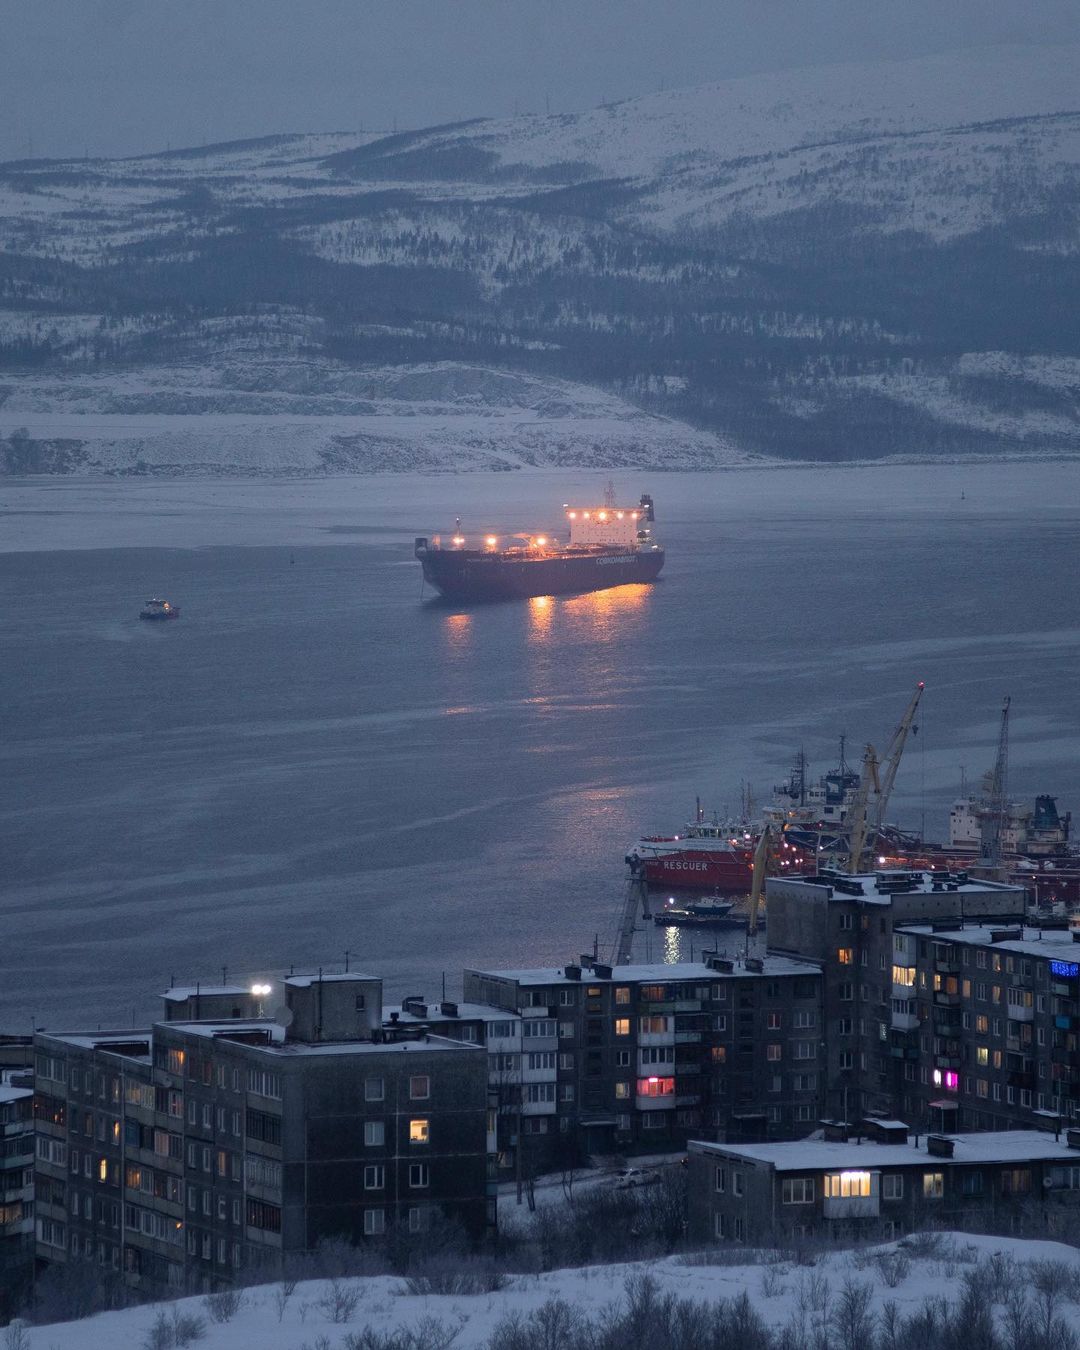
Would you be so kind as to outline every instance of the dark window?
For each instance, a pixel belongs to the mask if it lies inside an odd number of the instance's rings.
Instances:
[[[271,1114],[248,1108],[246,1112],[246,1132],[247,1136],[272,1145],[281,1145],[281,1118]]]

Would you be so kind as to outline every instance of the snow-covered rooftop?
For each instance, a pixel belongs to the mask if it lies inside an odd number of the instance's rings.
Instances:
[[[165,991],[162,995],[163,999],[174,1002],[181,1002],[198,997],[238,997],[250,994],[251,990],[243,986],[213,985],[197,985],[195,986],[174,986]]]
[[[297,988],[308,988],[318,983],[331,984],[347,982],[378,982],[380,977],[361,972],[341,972],[311,975],[293,975],[285,978],[283,984]]]
[[[855,888],[861,888],[863,901],[887,905],[894,895],[904,896],[933,894],[950,895],[984,894],[988,892],[1022,894],[1022,888],[1011,884],[973,878],[960,881],[953,880],[950,875],[942,872],[913,870],[893,874],[897,879],[902,875],[909,877],[913,883],[908,889],[892,890],[885,881],[879,890],[879,881],[891,877],[888,871],[847,875],[841,878],[842,889],[836,883],[836,875],[786,876],[770,879],[770,883],[830,892],[829,899],[844,901],[859,897]]]
[[[185,1032],[208,1039],[217,1040],[263,1032],[269,1034],[270,1042],[242,1041],[249,1049],[273,1055],[308,1056],[383,1054],[412,1051],[472,1050],[478,1047],[448,1038],[433,1036],[420,1040],[395,1042],[354,1040],[342,1041],[311,1042],[287,1039],[285,1026],[265,1019],[228,1019],[223,1021],[173,1024],[182,1026]]]
[[[991,945],[998,950],[1080,965],[1080,942],[1074,942],[1069,931],[1047,930],[1019,925],[984,924],[941,931],[928,925],[904,925],[899,931],[932,938],[940,941],[970,945]],[[992,934],[1011,929],[1021,934],[1020,938],[995,941]]]
[[[952,1158],[928,1153],[925,1134],[915,1136],[905,1144],[883,1144],[872,1142],[808,1140],[792,1142],[736,1145],[693,1142],[688,1146],[693,1151],[769,1165],[781,1172],[863,1168],[946,1166],[1051,1160],[1080,1163],[1080,1152],[1048,1132],[1029,1130],[948,1134],[954,1145]]]
[[[582,968],[580,978],[567,976],[565,968],[532,968],[508,970],[488,970],[469,968],[468,974],[530,986],[545,985],[558,985],[662,983],[697,981],[707,982],[735,977],[770,975],[820,975],[819,967],[810,962],[784,957],[769,955],[762,958],[762,970],[751,969],[735,957],[732,971],[718,970],[704,963],[692,962],[624,965],[607,967],[611,975],[600,975],[588,967]]]
[[[436,1020],[451,1021],[502,1021],[519,1018],[519,1014],[514,1011],[488,1004],[458,1001],[454,1005],[457,1010],[456,1015],[442,1012],[442,1000],[433,1000],[428,1004],[429,1012],[427,1017],[422,1017],[408,1010],[402,1005],[385,1005],[383,1011],[384,1022],[396,1013],[399,1024],[426,1023]]]
[[[24,1088],[16,1087],[6,1084],[0,1084],[0,1105],[24,1099],[33,1096],[33,1090],[29,1088]]]

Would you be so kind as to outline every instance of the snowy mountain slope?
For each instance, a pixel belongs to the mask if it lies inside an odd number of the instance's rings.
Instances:
[[[447,363],[358,371],[321,359],[253,358],[237,353],[217,367],[161,367],[122,373],[17,379],[0,383],[0,425],[16,435],[0,446],[15,470],[99,474],[300,474],[518,469],[529,467],[616,467],[626,465],[665,469],[702,469],[745,463],[749,458],[714,435],[642,410],[587,386],[504,371]]]
[[[1031,1327],[1044,1307],[1035,1291],[1049,1269],[1077,1273],[1077,1251],[1055,1242],[941,1233],[935,1240],[905,1251],[906,1244],[823,1254],[805,1266],[759,1259],[767,1254],[747,1251],[738,1265],[739,1248],[714,1249],[715,1264],[693,1264],[674,1258],[510,1277],[506,1289],[475,1295],[409,1294],[403,1280],[388,1276],[340,1280],[336,1291],[327,1280],[299,1283],[278,1312],[277,1285],[247,1290],[243,1306],[227,1324],[211,1322],[203,1299],[187,1298],[172,1304],[141,1307],[28,1330],[29,1350],[101,1350],[148,1344],[148,1334],[162,1308],[205,1319],[205,1334],[197,1343],[204,1350],[299,1350],[304,1344],[338,1350],[350,1335],[415,1331],[428,1318],[457,1336],[428,1344],[453,1344],[455,1350],[483,1350],[494,1332],[511,1317],[526,1323],[558,1299],[568,1315],[595,1321],[614,1310],[625,1315],[634,1296],[633,1280],[652,1276],[657,1294],[707,1304],[737,1300],[744,1294],[769,1333],[791,1332],[786,1344],[873,1344],[879,1320],[912,1318],[934,1301],[939,1325],[944,1309],[954,1316],[962,1305],[969,1279],[984,1298],[995,1324],[1005,1332],[1009,1297],[1015,1317],[1018,1304],[1012,1291],[1026,1287]],[[842,1291],[866,1291],[866,1322],[862,1330],[848,1326],[857,1339],[841,1339]],[[1080,1315],[1075,1304],[1059,1294],[1051,1303],[1048,1320],[1058,1338],[1080,1332]],[[358,1296],[346,1320],[332,1321],[335,1302],[339,1309],[352,1291]],[[546,1345],[560,1345],[558,1329],[550,1329]]]
[[[1077,451],[1080,447],[1077,401],[1009,372],[1000,360],[1075,361],[1080,303],[1080,46],[990,48],[906,62],[792,71],[661,93],[573,115],[472,122],[405,133],[284,136],[120,160],[0,164],[0,375],[213,366],[237,350],[318,358],[333,390],[333,371],[443,362],[590,384],[681,424],[684,450],[700,434],[713,447],[805,459]],[[175,445],[162,457],[132,451],[147,463],[174,464]]]

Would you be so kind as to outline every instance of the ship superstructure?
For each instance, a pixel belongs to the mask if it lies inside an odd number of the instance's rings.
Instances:
[[[489,600],[579,593],[656,580],[665,562],[664,550],[653,537],[654,507],[651,496],[644,494],[636,507],[618,507],[610,489],[607,502],[598,507],[564,507],[569,538],[563,543],[548,534],[515,535],[508,545],[494,533],[472,541],[458,527],[450,539],[417,537],[414,554],[421,563],[424,580],[450,599],[466,601]]]

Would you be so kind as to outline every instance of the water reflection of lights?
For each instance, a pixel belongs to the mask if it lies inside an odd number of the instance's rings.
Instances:
[[[677,964],[681,958],[681,932],[679,928],[673,926],[662,929],[664,933],[663,960],[665,964]]]
[[[530,598],[528,615],[529,619],[528,636],[530,641],[543,641],[549,636],[553,615],[552,597],[548,596],[538,596]]]
[[[633,617],[643,609],[652,587],[645,584],[632,584],[589,593],[565,600],[565,612],[583,628],[587,627],[591,637],[608,640],[618,637],[625,631],[625,620]]]
[[[462,612],[448,615],[446,619],[445,630],[448,641],[451,646],[457,648],[463,648],[467,646],[471,638],[472,614]]]

